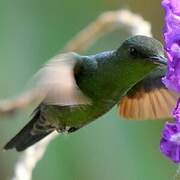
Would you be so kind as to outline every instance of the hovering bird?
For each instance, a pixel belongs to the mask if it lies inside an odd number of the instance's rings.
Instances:
[[[117,104],[120,116],[126,119],[136,120],[151,119],[163,119],[171,116],[171,109],[176,103],[178,96],[174,93],[170,91],[162,84],[161,79],[165,74],[167,61],[163,52],[163,47],[159,41],[145,36],[133,36],[123,42],[121,46],[115,50],[100,53],[90,56],[84,56],[74,53],[59,54],[50,60],[36,75],[36,87],[43,99],[35,110],[31,121],[11,140],[7,144],[4,148],[9,149],[15,148],[18,151],[22,151],[40,140],[54,131],[71,133],[79,129],[93,121],[104,114]]]

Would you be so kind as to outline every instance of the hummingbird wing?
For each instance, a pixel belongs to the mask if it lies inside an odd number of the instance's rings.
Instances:
[[[164,119],[172,117],[172,111],[173,107],[175,107],[179,95],[167,89],[164,85],[161,80],[163,76],[162,75],[162,71],[161,73],[157,72],[151,74],[143,80],[138,83],[127,92],[126,96],[123,96],[120,100],[118,108],[119,114],[126,119],[137,120],[146,120],[150,119],[154,120],[159,119]]]
[[[35,89],[33,89],[37,91],[37,94],[40,98],[41,103],[38,108],[34,111],[32,119],[18,134],[7,143],[4,149],[9,149],[16,148],[17,151],[22,151],[35,143],[39,141],[51,133],[58,128],[51,124],[46,118],[43,114],[41,109],[42,105],[51,105],[66,106],[81,105],[90,104],[90,99],[83,94],[76,83],[74,75],[78,69],[78,63],[80,63],[77,58],[81,58],[77,54],[73,53],[68,53],[66,54],[61,54],[55,57],[51,60],[36,74],[34,78],[36,82],[35,85]]]
[[[51,60],[36,74],[34,78],[36,83],[35,84],[35,89],[39,92],[39,96],[41,96],[43,103],[49,105],[58,105],[62,106],[86,104],[90,104],[90,99],[83,94],[76,83],[75,77],[74,77],[78,64],[78,58],[81,58],[75,53],[68,53],[66,54],[61,54],[55,57]]]

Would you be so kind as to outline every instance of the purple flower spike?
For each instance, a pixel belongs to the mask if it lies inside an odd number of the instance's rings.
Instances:
[[[180,0],[163,0],[162,5],[165,11],[165,22],[164,31],[165,51],[168,58],[168,66],[166,75],[163,79],[163,83],[167,86],[166,87],[179,93],[180,93]],[[173,117],[175,118],[175,122],[173,123],[166,123],[164,128],[160,145],[161,152],[164,154],[169,158],[176,163],[180,163],[180,99],[179,99],[176,107],[173,111]]]
[[[180,0],[163,0],[162,3],[162,5],[165,10],[165,24],[164,31],[165,49],[166,53],[169,60],[168,64],[168,68],[166,76],[163,79],[164,84],[169,88],[174,90],[178,92],[180,92]]]
[[[180,163],[180,123],[168,123],[168,121],[165,125],[162,135],[162,140],[161,138],[160,146],[161,152],[171,159],[173,161],[176,163]]]

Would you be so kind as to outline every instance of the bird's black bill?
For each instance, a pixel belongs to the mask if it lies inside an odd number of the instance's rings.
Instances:
[[[161,65],[167,65],[167,59],[165,57],[161,56],[153,56],[149,58],[156,64]]]

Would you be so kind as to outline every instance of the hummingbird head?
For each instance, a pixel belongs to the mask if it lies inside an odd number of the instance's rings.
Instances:
[[[136,35],[138,36],[133,36],[123,42],[121,46],[117,50],[116,52],[125,60],[129,60],[127,61],[132,64],[135,63],[140,63],[140,64],[149,66],[154,64],[155,65],[166,65],[167,63],[167,61],[165,57],[164,58],[164,53],[162,44],[157,40],[152,38],[140,35]]]
[[[121,83],[120,83],[122,87],[122,81],[124,84],[124,88],[129,88],[136,83],[144,78],[149,74],[158,68],[159,69],[166,67],[167,61],[165,57],[164,58],[164,53],[162,44],[158,41],[152,38],[144,36],[138,35],[137,36],[133,36],[123,42],[121,46],[116,50],[114,52],[113,67],[113,71],[116,72],[115,75],[118,83],[118,79],[120,79]]]

